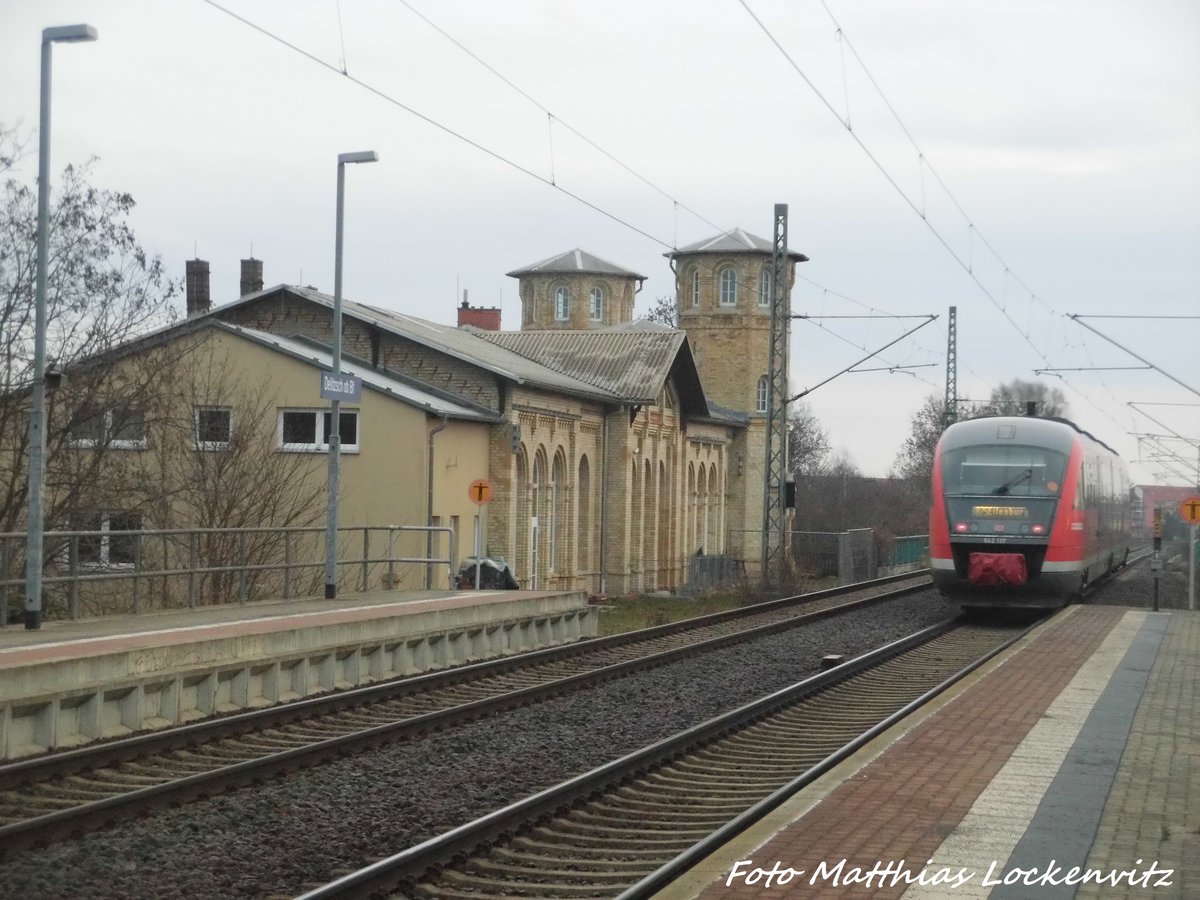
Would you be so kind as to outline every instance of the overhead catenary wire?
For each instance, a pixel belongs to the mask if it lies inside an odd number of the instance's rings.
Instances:
[[[946,251],[967,273],[981,291],[1049,368],[1052,362],[1046,352],[1033,342],[1031,327],[1021,328],[1009,313],[1007,295],[1009,277],[1028,294],[1030,306],[1039,304],[1064,321],[1067,317],[1037,295],[1008,265],[984,235],[978,234],[980,242],[1000,265],[1004,274],[1004,297],[999,301],[975,274],[973,247],[978,228],[927,157],[864,62],[825,0],[820,1],[834,26],[840,53],[842,46],[849,50],[917,154],[921,181],[921,199],[919,204],[913,201],[849,124],[848,118],[844,120],[745,0],[738,1],[770,41],[831,114],[840,122],[870,160],[906,203],[923,221]],[[924,181],[923,174],[926,167],[967,225],[968,252],[966,261],[954,250],[925,214]],[[1119,424],[1084,392],[1061,376],[1057,377],[1115,424]],[[1102,380],[1103,385],[1113,400],[1119,403],[1112,391]],[[1157,366],[1152,366],[1155,370],[1180,383]],[[1069,317],[1081,326],[1076,317]]]
[[[406,0],[397,0],[406,8],[451,43],[529,102],[544,112],[563,127],[601,154],[677,206],[718,231],[723,230],[704,216],[682,203],[668,192],[564,120],[461,42]]]
[[[356,85],[445,133],[523,174],[561,192],[565,195],[617,223],[668,249],[673,249],[670,243],[639,227],[580,195],[569,190],[494,150],[438,121],[365,81],[350,75],[324,60],[252,21],[228,9],[214,0],[203,0],[205,3],[318,65],[342,76]]]
[[[324,68],[342,75],[356,85],[457,139],[528,176],[561,192],[591,209],[668,249],[675,249],[674,235],[671,244],[559,184],[553,169],[549,179],[508,158],[477,141],[441,123],[362,79],[353,76],[264,27],[230,10],[214,0],[203,0],[207,4],[265,36]],[[553,114],[550,110],[455,39],[404,0],[400,0],[406,7],[483,66],[544,112],[552,129],[555,121],[575,134],[599,152],[672,201],[674,206],[683,209],[720,232],[720,227],[675,198],[586,136]],[[739,286],[750,287],[745,280],[739,279]],[[839,337],[829,328],[824,330]]]

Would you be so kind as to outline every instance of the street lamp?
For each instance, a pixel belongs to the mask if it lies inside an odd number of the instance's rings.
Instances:
[[[29,435],[28,514],[27,519],[25,629],[40,629],[42,614],[42,584],[44,511],[45,417],[46,293],[48,246],[49,167],[52,45],[57,42],[95,41],[99,35],[94,27],[84,24],[45,28],[42,33],[41,58],[37,246],[33,375]]]
[[[331,412],[329,433],[327,437],[329,447],[327,493],[327,522],[325,576],[325,599],[335,599],[337,589],[337,544],[338,492],[340,457],[340,401],[335,393],[331,398]],[[341,371],[342,317],[342,271],[345,165],[349,163],[363,163],[379,161],[375,150],[339,154],[337,160],[337,182],[333,335],[333,375],[336,382]]]

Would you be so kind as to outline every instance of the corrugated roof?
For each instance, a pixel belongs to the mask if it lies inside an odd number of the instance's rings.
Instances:
[[[481,331],[440,324],[384,309],[342,299],[343,314],[376,326],[384,330],[464,361],[513,382],[541,387],[579,396],[608,401],[620,400],[617,396],[596,386],[538,363],[504,348],[480,339]],[[332,297],[314,289],[285,285],[278,285],[214,309],[205,315],[219,316],[221,312],[257,301],[270,294],[284,291],[331,309],[335,303]]]
[[[594,329],[578,331],[563,330],[508,332],[479,332],[481,338],[559,371],[613,393],[628,402],[649,403],[656,400],[686,339],[684,332],[675,330],[657,330]]]
[[[496,414],[481,409],[464,399],[451,400],[442,392],[423,388],[408,379],[394,376],[353,360],[342,359],[341,371],[361,378],[365,386],[413,406],[421,407],[432,413],[462,420],[500,421]],[[332,349],[308,342],[243,327],[213,319],[214,326],[326,371],[333,371]]]
[[[614,275],[634,278],[645,281],[645,276],[617,265],[578,248],[575,248],[505,274],[511,277],[519,277],[525,275],[555,273]]]
[[[669,252],[662,255],[672,259],[680,255],[700,253],[738,254],[745,253],[773,255],[773,243],[737,227],[729,231]],[[788,256],[802,262],[808,259],[804,254],[789,249]]]

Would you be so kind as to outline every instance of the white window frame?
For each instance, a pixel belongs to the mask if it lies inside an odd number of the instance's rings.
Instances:
[[[591,321],[601,321],[603,317],[604,298],[605,292],[601,286],[594,286],[591,290],[590,294],[589,315]]]
[[[737,273],[735,268],[730,265],[721,269],[719,275],[719,306],[724,307],[736,307],[738,295]]]
[[[556,321],[566,321],[569,317],[569,292],[567,287],[560,286],[555,288],[554,297],[554,313]]]
[[[700,288],[700,279],[699,266],[693,266],[691,270],[691,306],[696,309],[701,305]]]
[[[223,406],[204,405],[194,407],[193,412],[194,437],[196,449],[202,451],[220,451],[229,449],[232,443],[234,431],[234,418],[232,408]],[[202,412],[221,412],[228,413],[229,423],[227,439],[223,441],[209,441],[201,440],[200,417]]]
[[[136,564],[135,560],[114,562],[111,557],[112,551],[112,519],[119,516],[137,516],[139,528],[133,529],[115,529],[116,534],[135,534],[143,530],[144,520],[141,514],[116,511],[103,511],[99,513],[99,528],[95,529],[86,528],[72,529],[78,531],[100,531],[98,559],[78,559],[79,568],[115,570],[133,570]],[[81,536],[78,541],[88,540]]]
[[[767,375],[762,375],[758,381],[756,395],[756,412],[760,414],[765,414],[768,412],[769,392],[769,383]]]
[[[758,304],[760,307],[769,308],[772,303],[772,271],[770,267],[764,266],[761,272],[760,277]]]
[[[329,448],[324,421],[325,416],[331,413],[329,406],[322,408],[279,408],[277,420],[277,449],[283,452],[296,452],[327,453]],[[286,414],[307,414],[313,416],[315,420],[314,431],[316,443],[284,443],[284,419]],[[360,410],[341,408],[340,416],[354,416],[356,421],[356,441],[352,444],[342,442],[341,447],[341,454],[356,454],[360,452],[361,442],[361,419]]]
[[[74,448],[86,449],[104,446],[114,449],[144,450],[147,446],[146,426],[144,416],[142,420],[142,437],[135,439],[119,439],[113,436],[114,430],[114,408],[105,407],[102,412],[98,410],[97,414],[102,417],[102,436],[98,438],[69,438],[69,445]]]

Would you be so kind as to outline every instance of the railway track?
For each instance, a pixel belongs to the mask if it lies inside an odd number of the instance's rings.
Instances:
[[[513,897],[579,898],[644,897],[659,889],[699,859],[762,816],[887,727],[1020,638],[1028,628],[982,625],[959,619],[920,632],[514,804],[304,894],[302,900],[385,895],[443,900]]]
[[[0,766],[0,853],[67,837],[154,809],[217,793],[356,752],[469,721],[671,661],[927,589],[928,577],[920,573],[780,600],[649,629],[318,697],[292,704],[217,719]]]

